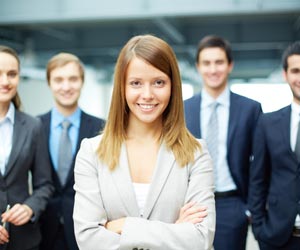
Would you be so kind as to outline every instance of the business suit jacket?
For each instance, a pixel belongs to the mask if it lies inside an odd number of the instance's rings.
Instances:
[[[76,151],[69,172],[66,183],[63,187],[61,184],[57,172],[54,167],[52,161],[51,161],[52,177],[55,189],[54,195],[50,200],[46,209],[41,219],[42,227],[42,234],[43,238],[41,248],[44,250],[50,249],[59,229],[60,221],[63,221],[66,226],[64,228],[66,240],[69,250],[74,250],[78,249],[74,234],[73,220],[72,218],[74,202],[74,196],[75,192],[73,188],[74,182],[74,170],[75,158],[80,146],[82,139],[97,135],[104,127],[104,120],[89,115],[82,111],[81,116],[78,140],[76,147]],[[51,111],[40,116],[44,129],[46,132],[49,142],[50,131]],[[48,150],[49,158],[51,159],[49,148]],[[49,143],[47,143],[48,147]]]
[[[47,201],[53,191],[53,187],[51,181],[50,167],[46,145],[46,139],[39,120],[17,110],[15,110],[15,121],[13,129],[13,138],[11,151],[4,175],[0,174],[0,203],[1,213],[4,212],[7,204],[13,206],[17,203],[28,205],[33,210],[34,214],[33,218],[27,223],[21,226],[15,226],[9,223],[9,228],[10,242],[5,245],[0,245],[0,249],[13,250],[23,250],[30,249],[38,245],[41,239],[40,231],[38,222],[41,212],[45,209]],[[32,186],[33,192],[31,195],[28,181],[29,171],[32,175]]]
[[[90,139],[84,140],[77,156],[75,167],[75,183],[74,187],[76,191],[73,217],[75,226],[75,234],[80,249],[85,250],[117,250],[140,249],[159,250],[163,249],[182,250],[193,250],[210,249],[213,239],[215,227],[215,212],[213,188],[213,176],[212,163],[205,144],[201,140],[202,152],[195,153],[195,162],[184,167],[177,166],[173,153],[166,148],[163,143],[160,147],[155,170],[152,180],[144,209],[144,216],[140,217],[139,211],[130,175],[125,143],[122,145],[118,167],[112,171],[100,161],[96,152],[101,136]],[[178,217],[180,208],[189,201],[195,201],[207,207],[208,215],[202,222],[195,225],[191,223],[174,224]],[[103,226],[109,221],[121,218],[127,216],[121,235],[111,232]]]
[[[291,236],[297,213],[300,214],[300,164],[290,146],[290,128],[291,106],[288,106],[280,110],[263,115],[258,124],[254,142],[254,160],[251,167],[251,174],[249,196],[249,202],[253,223],[253,231],[257,240],[279,247],[285,244]]]
[[[248,98],[238,95],[230,91],[230,99],[229,122],[227,140],[227,159],[231,175],[244,202],[247,202],[248,190],[250,157],[252,154],[252,141],[255,128],[258,118],[261,113],[261,105],[257,102]],[[184,102],[185,108],[185,117],[187,126],[191,133],[197,138],[201,138],[201,128],[200,124],[201,118],[201,95],[198,94]]]

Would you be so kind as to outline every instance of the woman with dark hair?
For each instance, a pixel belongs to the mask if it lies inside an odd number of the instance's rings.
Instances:
[[[20,111],[21,102],[17,90],[20,78],[20,62],[17,53],[11,48],[4,46],[0,46],[0,188],[0,208],[2,224],[0,227],[0,249],[13,250],[37,250],[41,238],[39,228],[37,221],[41,213],[45,208],[47,201],[53,190],[51,182],[50,169],[48,155],[46,148],[46,139],[42,131],[41,124],[39,120],[28,115]],[[29,184],[29,174],[31,174],[31,184]]]
[[[198,250],[211,248],[215,229],[215,212],[212,162],[204,142],[196,139],[190,134],[185,126],[180,74],[174,52],[168,44],[159,38],[149,35],[144,35],[131,38],[121,51],[116,65],[113,91],[109,115],[103,134],[91,139],[84,140],[78,153],[75,168],[75,202],[73,215],[75,228],[75,235],[80,249],[122,249],[160,249]]]

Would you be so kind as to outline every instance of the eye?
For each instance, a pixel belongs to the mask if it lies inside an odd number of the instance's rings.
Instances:
[[[216,63],[218,65],[222,65],[226,62],[222,60],[221,60],[217,60]]]
[[[79,79],[79,77],[75,76],[73,76],[69,78],[69,81],[72,82],[77,82]]]
[[[164,80],[159,79],[155,81],[154,84],[156,86],[160,87],[164,86],[165,82]]]
[[[14,78],[18,76],[18,72],[14,71],[10,71],[10,73],[9,71],[7,75],[8,77],[9,78]]]
[[[59,83],[57,84],[62,83],[63,79],[64,78],[59,77],[55,77],[54,79],[53,77],[53,82],[57,83]]]
[[[129,84],[134,87],[140,87],[142,85],[140,81],[131,81]]]

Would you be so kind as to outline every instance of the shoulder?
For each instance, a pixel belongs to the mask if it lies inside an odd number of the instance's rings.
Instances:
[[[98,125],[104,126],[105,122],[106,121],[102,119],[92,115],[85,113],[87,112],[82,111],[82,115],[81,115],[83,120],[85,120],[98,126],[100,126]]]
[[[276,122],[276,120],[281,118],[281,117],[285,115],[289,115],[291,111],[291,105],[284,107],[278,110],[271,112],[263,113],[261,116],[261,120],[267,122]]]
[[[16,119],[16,122],[23,122],[27,125],[31,126],[32,127],[40,126],[41,122],[39,118],[35,117],[21,111],[16,111],[15,115]]]
[[[95,152],[97,149],[99,145],[101,140],[102,140],[102,135],[97,135],[97,136],[90,138],[86,138],[82,140],[81,144],[81,148],[89,148],[93,151]]]
[[[36,117],[39,118],[42,122],[44,124],[48,122],[50,122],[51,115],[51,111],[46,112],[48,113],[41,114]]]
[[[231,99],[239,102],[245,105],[257,107],[259,107],[262,105],[259,102],[247,97],[231,92],[230,91]]]
[[[184,103],[185,106],[189,106],[197,104],[199,102],[200,102],[201,97],[200,93],[198,94],[197,94],[190,98],[185,100]]]

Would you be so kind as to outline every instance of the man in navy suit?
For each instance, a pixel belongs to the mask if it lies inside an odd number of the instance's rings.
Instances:
[[[233,64],[230,45],[227,41],[220,37],[216,36],[206,36],[200,41],[197,52],[196,59],[196,67],[203,80],[203,87],[202,92],[185,101],[185,115],[187,126],[191,133],[196,137],[206,139],[214,162],[215,184],[216,212],[216,231],[214,243],[215,250],[241,250],[245,249],[248,228],[247,205],[249,168],[252,151],[252,141],[254,132],[258,118],[261,113],[261,105],[257,102],[231,92],[228,85],[228,78],[233,68]],[[213,136],[214,142],[214,146],[210,146],[208,139],[212,127],[217,127],[218,134]],[[217,119],[211,124],[210,118],[213,112],[212,107],[216,105],[216,113]]]
[[[265,250],[300,250],[300,144],[300,128],[299,124],[300,120],[300,40],[290,45],[283,54],[283,69],[284,77],[290,87],[293,97],[291,105],[274,112],[264,114],[259,120],[254,141],[254,159],[251,167],[250,176],[249,203],[252,216],[252,226],[254,235],[259,243],[260,249]]]
[[[95,136],[104,128],[104,120],[88,115],[77,106],[84,80],[84,69],[81,61],[74,55],[67,53],[59,53],[50,59],[47,66],[47,81],[53,95],[55,106],[47,113],[40,116],[43,125],[48,137],[48,149],[52,165],[52,176],[55,188],[55,192],[41,218],[42,241],[39,249],[48,250],[78,250],[74,234],[73,220],[72,218],[75,193],[73,189],[74,181],[74,167],[75,157],[77,153],[82,139]],[[65,159],[67,167],[62,176],[59,171],[60,165],[59,154],[59,143],[63,128],[62,124],[66,119],[70,125],[67,133],[68,133],[70,144],[70,160]],[[67,145],[63,145],[64,149],[63,153],[67,158]]]

